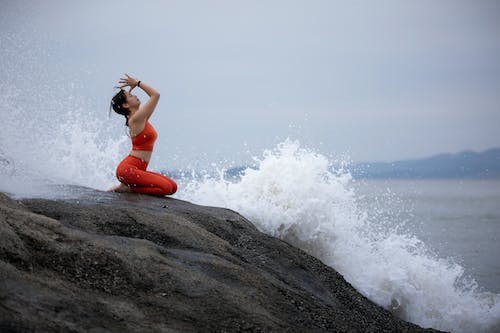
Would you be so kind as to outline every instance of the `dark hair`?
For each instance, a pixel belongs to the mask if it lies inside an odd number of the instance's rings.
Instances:
[[[128,109],[123,107],[123,104],[126,103],[126,99],[125,90],[121,89],[120,90],[112,99],[110,105],[110,110],[112,109],[111,108],[117,113],[126,117],[126,121],[125,125],[128,126],[128,121],[129,111]]]

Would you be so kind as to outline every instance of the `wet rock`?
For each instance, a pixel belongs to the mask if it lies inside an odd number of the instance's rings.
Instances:
[[[251,222],[231,210],[201,206],[170,198],[157,198],[131,194],[104,193],[95,191],[88,197],[70,200],[25,199],[14,200],[0,193],[0,332],[49,332],[56,331],[75,332],[102,331],[125,332],[418,332],[429,331],[399,319],[362,296],[334,270],[308,254],[282,241],[259,232]]]

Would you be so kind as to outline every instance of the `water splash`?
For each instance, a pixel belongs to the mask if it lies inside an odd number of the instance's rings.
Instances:
[[[182,198],[206,205],[227,207],[241,213],[256,224],[261,231],[283,239],[303,249],[337,270],[358,290],[370,299],[404,319],[422,326],[457,332],[493,332],[499,328],[500,316],[500,295],[479,291],[476,282],[464,275],[464,268],[449,259],[439,258],[417,238],[382,220],[373,221],[369,213],[359,206],[350,175],[342,170],[332,170],[328,158],[316,152],[302,148],[298,141],[286,140],[274,149],[265,151],[262,158],[257,160],[257,169],[246,169],[239,181],[227,181],[223,176],[186,181],[185,189],[178,195]]]
[[[101,109],[78,94],[78,87],[70,82],[55,89],[46,91],[34,90],[12,83],[8,85],[0,84],[0,113],[2,117],[3,129],[0,133],[0,176],[2,180],[1,190],[17,194],[29,195],[30,185],[52,184],[56,183],[80,185],[102,190],[114,184],[114,170],[128,147],[124,142],[128,140],[124,132],[120,133],[118,128],[109,118],[105,108]]]

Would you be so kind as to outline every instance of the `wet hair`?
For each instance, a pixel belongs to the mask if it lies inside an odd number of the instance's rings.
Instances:
[[[112,99],[110,105],[110,110],[112,109],[118,114],[125,116],[126,120],[126,121],[125,125],[128,126],[129,109],[123,107],[123,104],[126,103],[126,99],[125,90],[121,89],[120,90]]]

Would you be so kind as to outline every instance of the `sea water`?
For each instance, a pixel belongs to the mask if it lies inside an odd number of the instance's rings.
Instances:
[[[495,258],[499,249],[496,241],[500,227],[500,217],[497,206],[499,195],[498,182],[471,182],[469,190],[466,181],[459,182],[460,191],[456,190],[454,181],[415,182],[391,181],[380,182],[356,181],[346,171],[331,169],[332,161],[323,155],[300,146],[299,141],[287,140],[273,149],[265,151],[255,167],[245,170],[241,178],[235,181],[217,177],[186,181],[179,196],[197,203],[231,208],[239,212],[256,224],[261,231],[282,239],[303,249],[337,270],[359,291],[370,299],[404,319],[422,326],[457,332],[494,332],[500,329],[500,301],[498,277],[500,270]],[[482,248],[482,255],[470,255]]]
[[[500,294],[500,261],[498,257],[500,253],[500,180],[447,179],[429,180],[386,180],[362,180],[354,184],[361,206],[373,212],[370,219],[391,221],[392,225],[404,228],[405,232],[412,233],[429,246],[440,256],[451,258],[466,269],[466,273],[474,277],[480,288]]]

